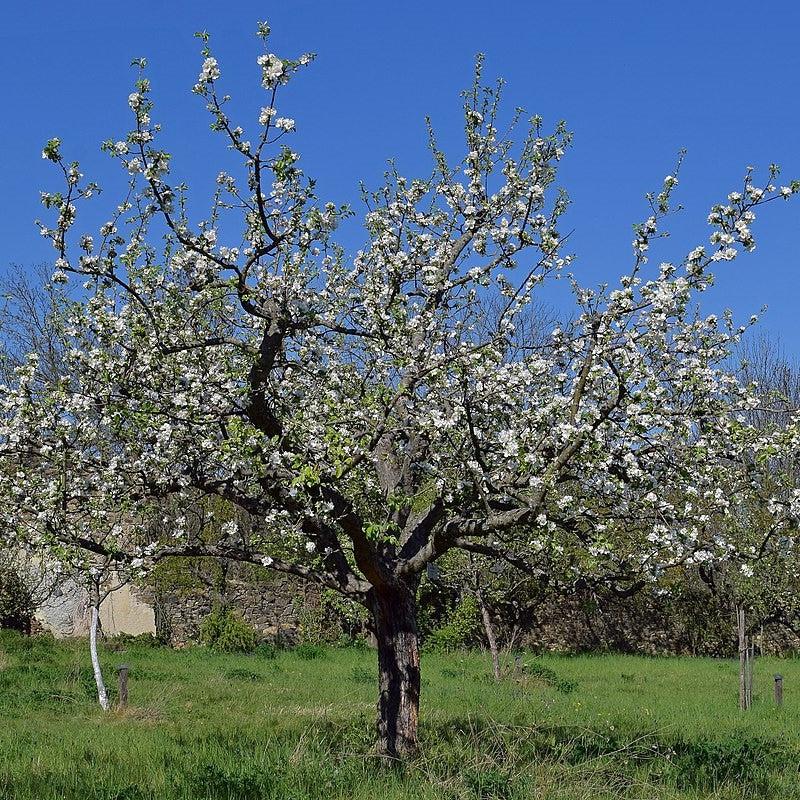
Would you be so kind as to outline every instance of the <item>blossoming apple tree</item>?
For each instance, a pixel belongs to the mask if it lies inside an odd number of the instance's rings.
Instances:
[[[558,225],[569,201],[556,187],[556,170],[571,141],[563,124],[548,134],[537,117],[502,134],[499,89],[476,82],[464,95],[465,156],[451,160],[430,137],[434,168],[426,177],[409,179],[392,167],[382,188],[365,196],[365,246],[350,257],[333,237],[348,208],[318,201],[290,143],[296,122],[281,115],[281,96],[312,55],[289,58],[269,52],[269,27],[258,26],[266,51],[257,59],[265,101],[246,132],[230,115],[219,66],[203,33],[202,67],[194,92],[205,102],[214,129],[242,163],[240,171],[221,172],[205,218],[191,219],[186,186],[171,180],[171,155],[160,148],[150,84],[143,71],[129,99],[133,129],[103,147],[129,176],[128,190],[94,236],[78,231],[79,208],[98,190],[52,139],[42,153],[61,170],[64,186],[42,197],[55,219],[39,224],[57,252],[52,280],[64,292],[64,374],[45,381],[33,354],[2,393],[3,525],[38,546],[87,551],[143,572],[164,556],[212,555],[252,562],[322,584],[364,605],[372,615],[378,643],[380,748],[389,755],[406,755],[416,747],[420,678],[414,596],[423,569],[455,547],[524,567],[547,552],[568,553],[575,574],[655,575],[672,565],[729,551],[723,520],[731,513],[730,493],[749,485],[756,453],[793,444],[793,432],[755,430],[742,415],[758,400],[724,369],[730,346],[743,332],[728,319],[696,316],[693,300],[712,283],[712,269],[755,247],[751,226],[761,205],[796,194],[799,185],[775,186],[776,167],[762,187],[748,171],[741,188],[711,212],[711,241],[651,270],[647,258],[660,233],[678,177],[668,175],[635,233],[631,265],[616,287],[582,288],[567,275],[571,259]],[[251,521],[212,543],[189,533],[180,513],[171,527],[152,525],[165,497],[174,509],[208,495],[222,497]],[[522,334],[539,286],[562,274],[573,283],[575,315],[540,347]]]

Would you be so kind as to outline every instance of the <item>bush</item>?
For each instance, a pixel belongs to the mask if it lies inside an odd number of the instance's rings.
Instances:
[[[156,648],[162,646],[162,642],[152,633],[147,632],[136,635],[133,637],[132,646],[140,648]]]
[[[306,660],[312,660],[325,657],[326,653],[325,648],[319,645],[308,643],[301,643],[294,648],[293,652],[300,658]]]
[[[252,653],[256,650],[257,642],[257,636],[255,630],[243,619],[229,608],[216,608],[201,622],[200,633],[200,642],[218,652],[235,653]]]
[[[467,648],[479,641],[480,629],[479,613],[476,599],[470,595],[466,595],[450,615],[447,623],[430,633],[425,642],[425,649],[434,652],[450,652]]]
[[[276,659],[278,652],[278,648],[273,642],[263,642],[257,646],[254,651],[257,656],[264,659]]]

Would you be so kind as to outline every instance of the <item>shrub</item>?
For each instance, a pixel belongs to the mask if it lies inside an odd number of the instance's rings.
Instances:
[[[466,595],[451,613],[446,623],[429,634],[425,643],[425,649],[436,652],[450,652],[471,646],[479,639],[480,629],[479,613],[476,599],[470,595]]]
[[[278,648],[273,642],[263,642],[257,646],[254,651],[257,656],[264,659],[276,659],[278,652]]]
[[[370,646],[367,640],[363,637],[359,637],[342,643],[338,646],[345,646],[357,651],[365,652],[370,650]]]
[[[363,633],[367,618],[366,610],[352,601],[339,595],[331,590],[325,590],[318,599],[313,599],[302,604],[297,613],[297,621],[296,640],[298,644],[310,644],[322,646],[346,647],[363,640]]]
[[[163,645],[153,633],[146,632],[133,636],[132,646],[142,648],[155,648]]]
[[[220,607],[213,610],[203,621],[200,628],[200,642],[216,651],[229,653],[236,652],[252,653],[256,650],[257,642],[257,636],[255,630],[243,619],[228,608]]]
[[[306,660],[312,660],[324,657],[326,654],[326,650],[322,646],[306,642],[296,646],[293,651],[299,658]]]
[[[104,642],[105,648],[113,652],[118,652],[126,650],[132,645],[134,637],[130,634],[124,632],[115,634],[106,638]]]

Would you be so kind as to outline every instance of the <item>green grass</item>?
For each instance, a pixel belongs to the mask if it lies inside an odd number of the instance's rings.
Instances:
[[[800,661],[763,659],[756,662],[756,705],[747,715],[737,712],[737,664],[709,659],[656,659],[625,656],[525,657],[523,675],[493,684],[486,655],[423,655],[422,748],[419,757],[403,767],[388,767],[371,752],[375,689],[374,653],[357,650],[329,650],[319,659],[285,651],[275,658],[214,654],[200,647],[177,651],[142,648],[100,653],[110,685],[115,682],[114,668],[124,662],[130,666],[130,708],[105,715],[97,707],[85,643],[22,639],[4,632],[0,637],[0,798],[19,800],[201,800],[412,798],[577,800],[687,798],[800,798]],[[780,711],[771,705],[773,672],[785,675],[785,705]]]

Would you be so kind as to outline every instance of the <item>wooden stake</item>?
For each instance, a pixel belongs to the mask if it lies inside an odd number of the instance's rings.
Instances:
[[[128,681],[129,667],[126,665],[121,665],[118,669],[118,708],[125,708],[128,703]]]
[[[775,674],[774,679],[774,694],[775,702],[777,707],[781,707],[783,703],[783,677],[779,674]]]

